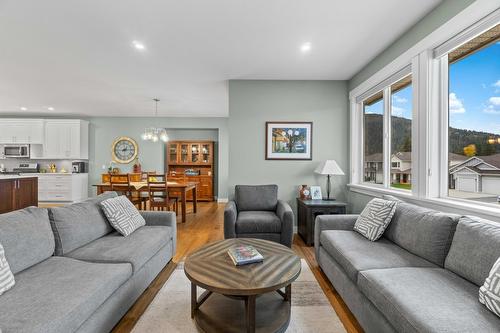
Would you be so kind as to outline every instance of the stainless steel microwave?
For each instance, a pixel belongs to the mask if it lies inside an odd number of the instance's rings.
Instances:
[[[5,158],[29,158],[30,156],[30,146],[27,144],[23,144],[21,145],[4,145],[3,148],[3,154]]]

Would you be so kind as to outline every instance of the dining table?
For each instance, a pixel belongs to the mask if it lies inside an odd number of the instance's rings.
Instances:
[[[186,222],[186,197],[190,190],[192,193],[192,203],[193,213],[197,213],[197,192],[198,182],[173,182],[167,181],[166,184],[158,184],[150,185],[151,189],[156,189],[159,191],[165,191],[165,187],[169,194],[176,195],[180,195],[181,203],[181,209],[182,223]],[[148,191],[148,182],[131,182],[130,186],[134,188],[137,192],[144,192]],[[111,190],[111,185],[108,181],[107,183],[100,183],[92,185],[97,189],[98,195]],[[129,186],[126,182],[122,185],[113,184],[114,189],[126,191],[129,187]]]

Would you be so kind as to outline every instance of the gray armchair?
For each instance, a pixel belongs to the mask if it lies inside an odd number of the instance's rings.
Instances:
[[[294,217],[293,212],[289,204],[277,198],[278,185],[236,185],[235,190],[235,199],[226,205],[224,213],[224,238],[256,238],[270,240],[291,247],[293,234],[293,221]]]

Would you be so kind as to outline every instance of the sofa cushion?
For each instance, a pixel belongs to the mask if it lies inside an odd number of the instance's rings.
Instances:
[[[278,201],[278,185],[235,185],[235,199],[238,211],[275,211]]]
[[[6,258],[9,263],[12,273],[15,274],[48,258],[54,254],[54,238],[50,224],[47,209],[41,208],[32,207],[0,215],[0,242],[4,247]]]
[[[63,257],[52,257],[16,275],[16,284],[11,290],[0,297],[0,327],[5,332],[45,332],[58,333],[75,332],[81,324],[123,284],[131,277],[132,268],[130,264],[101,264],[85,262]]]
[[[63,255],[73,250],[105,235],[113,231],[111,226],[99,205],[101,201],[118,196],[115,192],[107,192],[89,200],[62,207],[50,208],[49,212],[51,224],[54,232],[56,246],[55,255]]]
[[[380,238],[391,221],[397,205],[397,201],[391,201],[377,198],[373,198],[366,206],[361,213],[356,222],[353,229],[371,241],[375,241]]]
[[[335,230],[326,230],[321,233],[320,240],[321,245],[343,268],[351,280],[356,282],[358,278],[358,272],[369,269],[403,267],[412,266],[421,267],[436,267],[435,265],[419,257],[412,254],[386,239],[382,238],[376,242],[371,242],[355,231]]]
[[[397,206],[394,216],[383,236],[412,253],[424,258],[442,267],[445,259],[450,247],[458,220],[461,216],[452,214],[448,214],[436,211],[400,201]]]
[[[15,284],[15,278],[5,257],[5,253],[2,245],[0,243],[0,296],[5,292],[12,288]]]
[[[478,302],[478,290],[477,286],[442,268],[426,268],[406,267],[400,268],[371,270],[360,272],[358,280],[358,286],[361,291],[384,315],[398,332],[498,332],[500,328],[500,321],[497,317]]]
[[[244,211],[239,213],[236,222],[236,234],[249,233],[281,233],[281,222],[277,215],[273,212],[269,211]]]
[[[475,217],[463,217],[459,221],[451,247],[445,262],[445,268],[450,270],[479,286],[483,284],[490,270],[495,262],[500,256],[500,226],[493,222]]]
[[[479,299],[480,303],[484,304],[487,308],[498,316],[500,316],[500,261],[500,257],[495,263],[490,271],[490,272],[484,283],[479,290]]]
[[[117,197],[104,200],[100,204],[108,220],[115,230],[124,236],[128,236],[142,226],[146,224],[145,220],[134,205],[125,195],[122,195]]]
[[[96,240],[67,254],[68,257],[87,261],[103,263],[131,263],[135,273],[165,245],[172,241],[173,232],[171,227],[163,226],[145,226],[138,229],[127,237],[123,237],[117,231]]]

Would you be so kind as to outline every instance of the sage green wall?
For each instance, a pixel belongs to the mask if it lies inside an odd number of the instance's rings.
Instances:
[[[313,171],[322,160],[335,159],[346,174],[348,170],[348,102],[346,81],[283,81],[235,80],[229,82],[229,118],[228,125],[230,142],[229,149],[229,190],[231,198],[236,184],[277,184],[279,188],[279,197],[289,202],[294,207],[299,185],[304,184],[321,186],[326,194],[326,176],[315,175]],[[265,160],[265,121],[313,121],[313,161],[279,161]],[[345,200],[347,176],[334,177],[333,195],[340,200]]]
[[[426,36],[446,22],[474,2],[474,0],[445,0],[417,23],[393,43],[376,57],[360,71],[351,78],[349,82],[349,91],[356,87],[410,48]],[[376,33],[382,34],[383,30]]]
[[[228,162],[228,141],[227,118],[206,117],[198,118],[160,117],[156,118],[142,117],[98,117],[90,118],[89,143],[89,185],[100,182],[100,175],[104,172],[103,165],[108,166],[111,160],[111,144],[117,137],[128,136],[136,140],[139,146],[139,159],[144,170],[163,170],[165,158],[165,146],[161,143],[144,142],[139,138],[145,127],[155,126],[166,128],[171,140],[181,140],[186,139],[201,140],[205,139],[216,141],[216,150],[218,157],[216,164],[217,171],[215,189],[218,193],[219,198],[227,198]],[[131,169],[131,165],[116,165],[126,172]],[[95,195],[95,189],[90,187],[89,191],[90,195]]]

